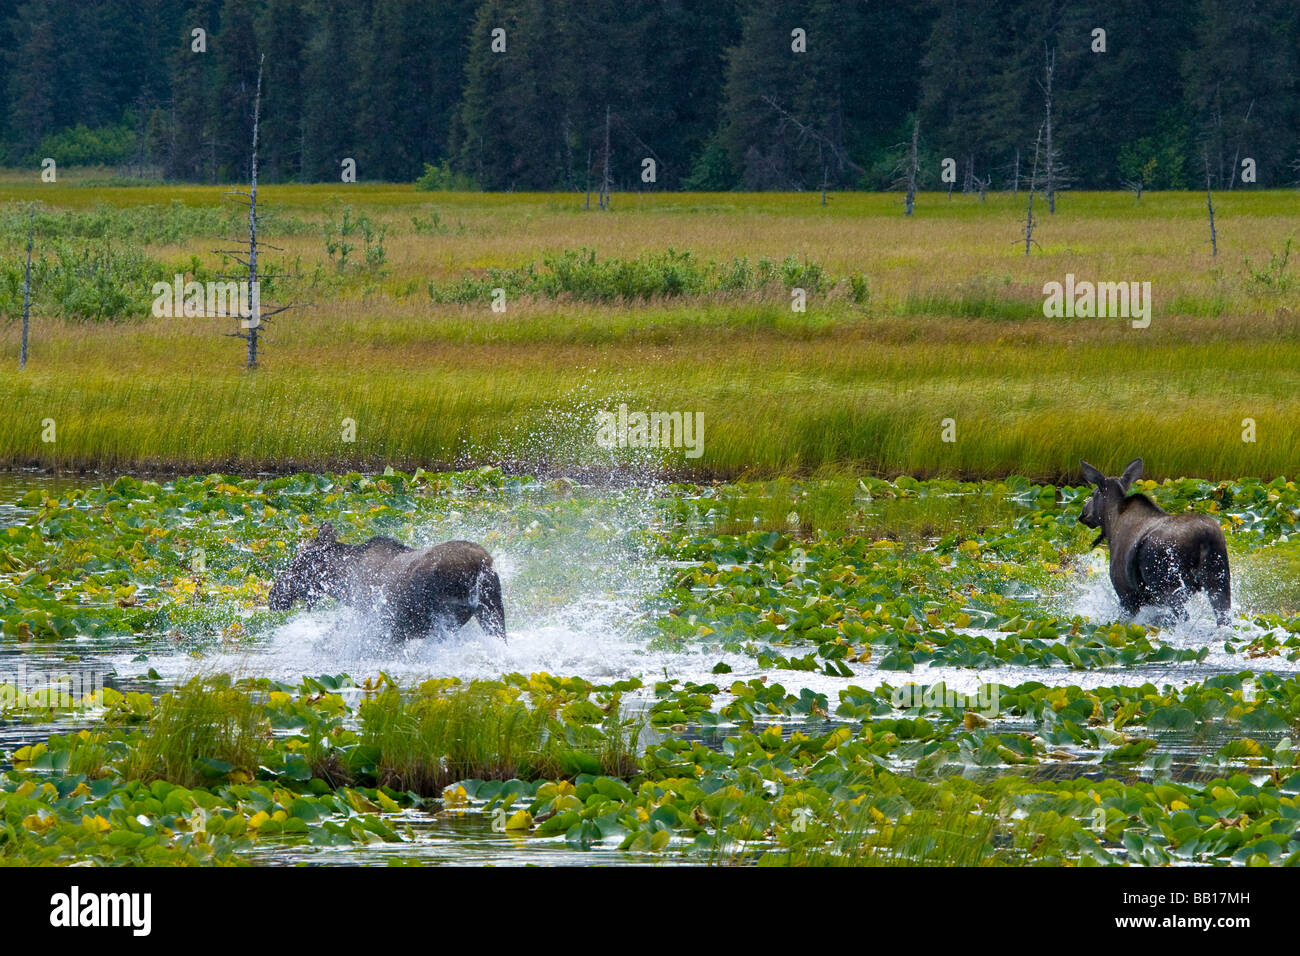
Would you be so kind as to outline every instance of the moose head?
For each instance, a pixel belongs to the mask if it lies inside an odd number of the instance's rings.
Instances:
[[[1087,500],[1078,521],[1087,527],[1101,529],[1101,533],[1093,544],[1094,549],[1105,540],[1108,528],[1113,522],[1132,484],[1142,474],[1143,458],[1136,458],[1129,463],[1119,478],[1108,478],[1086,461],[1080,461],[1084,478],[1096,487]]]
[[[333,526],[328,522],[320,527],[316,538],[300,549],[284,573],[276,577],[268,596],[268,604],[271,610],[286,610],[299,600],[305,600],[310,607],[317,595],[331,595],[333,570],[340,547]]]

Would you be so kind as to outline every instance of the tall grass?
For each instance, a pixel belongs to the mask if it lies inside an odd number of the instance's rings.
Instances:
[[[461,688],[425,687],[406,693],[392,686],[360,703],[360,744],[376,753],[377,783],[423,794],[439,794],[448,784],[461,779],[550,779],[569,776],[586,769],[613,776],[627,776],[635,771],[639,724],[613,716],[602,724],[583,728],[565,727],[545,705],[530,706],[499,684],[475,682]]]
[[[704,456],[693,460],[669,449],[652,457],[660,470],[691,477],[776,476],[817,472],[1058,478],[1074,475],[1079,457],[1107,461],[1143,453],[1153,474],[1223,476],[1293,474],[1300,446],[1300,335],[1285,284],[1284,243],[1294,228],[1281,193],[1239,192],[1222,198],[1223,246],[1216,264],[1201,247],[1200,201],[1192,194],[1152,194],[1138,207],[1125,194],[1070,194],[1042,231],[1043,248],[1027,258],[1013,249],[1021,210],[1007,198],[922,196],[915,219],[903,221],[892,195],[838,194],[826,208],[801,194],[622,196],[610,214],[584,214],[579,196],[438,193],[438,213],[465,225],[452,232],[422,228],[430,194],[406,186],[267,186],[268,206],[310,227],[282,239],[284,261],[304,264],[300,285],[279,295],[305,304],[267,328],[261,370],[247,375],[232,321],[144,319],[108,330],[66,324],[37,308],[27,372],[0,378],[0,463],[65,467],[231,469],[466,465],[494,462],[558,470],[603,462],[585,430],[597,409],[695,410],[705,416]],[[1151,281],[1155,314],[1144,331],[1117,319],[1044,319],[1040,289],[1069,272],[1083,279]],[[53,189],[4,182],[3,197],[42,199],[56,216],[119,209],[220,206],[220,189],[86,188],[62,179]],[[323,229],[345,203],[385,231],[383,268],[340,276],[329,267]],[[512,296],[503,314],[478,299],[486,275],[548,260],[558,266],[515,275],[532,293]],[[783,287],[812,277],[780,274],[782,262],[851,280],[792,312]],[[210,237],[195,235],[168,245],[143,242],[142,255],[197,256],[203,270],[219,271]],[[772,294],[731,292],[757,280],[763,259],[777,269]],[[0,323],[0,363],[17,363],[18,329]],[[464,283],[465,303],[430,301],[428,285],[444,290]],[[16,237],[0,236],[6,264],[17,260]],[[355,443],[341,440],[344,418],[357,422]],[[1257,442],[1240,440],[1247,417],[1256,423]],[[947,418],[955,420],[956,442],[941,440]],[[42,441],[45,420],[54,419],[57,440]]]
[[[121,770],[124,777],[146,781],[162,779],[188,787],[222,778],[230,772],[241,771],[250,779],[255,775],[270,739],[270,725],[261,706],[247,694],[230,686],[228,676],[195,678],[161,697],[145,731],[128,751]]]
[[[629,259],[598,259],[595,249],[569,250],[544,257],[541,270],[531,263],[516,269],[488,269],[484,276],[468,276],[451,283],[428,283],[429,298],[436,303],[490,302],[497,288],[509,296],[566,297],[581,301],[608,302],[630,302],[718,293],[754,292],[780,281],[785,289],[803,288],[809,295],[825,292],[836,283],[818,263],[801,261],[791,254],[778,263],[763,257],[752,267],[747,258],[732,259],[729,263],[702,262],[688,251],[670,249]],[[854,301],[862,301],[867,293],[854,285]]]
[[[888,778],[889,787],[860,803],[842,831],[825,833],[809,828],[807,838],[796,842],[788,854],[777,857],[784,864],[806,866],[881,866],[890,867],[945,866],[973,867],[1019,865],[1021,848],[1031,844],[1042,853],[1040,832],[1031,820],[1013,818],[1016,807],[1011,795],[1018,782],[1009,780],[978,786],[960,780],[935,785],[905,778]]]

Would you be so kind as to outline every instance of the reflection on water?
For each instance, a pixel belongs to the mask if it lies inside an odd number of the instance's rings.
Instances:
[[[67,491],[84,487],[92,487],[100,483],[99,478],[82,478],[50,475],[42,472],[25,471],[0,471],[0,529],[20,523],[37,509],[19,505],[20,499],[31,491],[40,490],[48,497],[55,497]]]
[[[550,837],[511,832],[494,832],[488,817],[476,812],[410,810],[383,818],[407,841],[402,843],[373,843],[357,846],[316,847],[299,841],[260,839],[256,850],[247,856],[251,863],[282,865],[396,865],[405,864],[475,866],[607,866],[616,865],[671,866],[690,862],[678,854],[633,853],[617,850],[618,840],[592,843],[587,849],[566,842],[564,836]]]

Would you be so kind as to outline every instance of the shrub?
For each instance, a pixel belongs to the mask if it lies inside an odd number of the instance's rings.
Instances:
[[[50,254],[43,252],[32,261],[32,301],[42,312],[67,318],[94,321],[111,321],[147,315],[153,301],[152,286],[156,281],[170,281],[174,271],[135,248],[115,249],[110,246],[92,248],[56,240]],[[0,263],[0,314],[15,315],[21,311],[25,259],[14,256]]]
[[[472,178],[464,174],[453,171],[445,160],[440,165],[425,164],[423,174],[415,181],[416,189],[424,191],[472,191],[478,189],[477,185]]]
[[[434,302],[464,303],[488,299],[493,289],[503,288],[509,296],[535,295],[553,298],[565,296],[584,301],[632,301],[722,292],[735,293],[759,290],[779,278],[789,288],[799,286],[811,293],[822,293],[835,284],[818,263],[802,262],[791,256],[777,264],[764,257],[752,269],[747,259],[733,259],[724,265],[699,260],[688,250],[668,250],[631,259],[599,259],[594,249],[585,248],[544,256],[540,270],[531,263],[519,269],[488,269],[482,277],[467,276],[449,283],[428,283],[429,295]]]

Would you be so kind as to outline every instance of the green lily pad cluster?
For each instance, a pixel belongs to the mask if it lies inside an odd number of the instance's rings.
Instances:
[[[215,474],[156,482],[128,478],[52,498],[35,491],[21,501],[22,520],[0,531],[0,640],[78,657],[74,637],[140,643],[141,691],[106,688],[71,700],[0,682],[0,722],[70,726],[0,754],[0,862],[224,864],[265,857],[279,848],[413,844],[412,818],[464,813],[524,847],[534,840],[716,862],[933,864],[1271,864],[1300,861],[1300,678],[1271,670],[1300,657],[1300,621],[1287,568],[1300,572],[1300,495],[1291,481],[1139,483],[1166,510],[1211,513],[1227,530],[1235,567],[1266,563],[1281,582],[1252,623],[1221,638],[1235,673],[1181,679],[1212,650],[1169,640],[1157,626],[1085,619],[1052,599],[1077,581],[1094,536],[1075,521],[1089,488],[1040,486],[1020,477],[990,484],[904,479],[660,487],[658,500],[480,471],[310,475],[254,479]],[[382,673],[364,681],[324,674],[292,683],[213,676],[168,689],[146,662],[156,643],[175,637],[200,656],[212,640],[258,643],[285,615],[264,608],[271,577],[325,520],[347,541],[387,533],[405,539],[472,519],[491,548],[534,559],[515,599],[562,604],[572,595],[561,557],[576,550],[662,561],[659,581],[642,597],[648,648],[750,656],[764,674],[733,680],[720,662],[710,683],[657,675],[600,683],[582,677],[514,673],[486,682],[437,677],[404,687]],[[956,696],[923,680],[927,667],[1040,667],[1041,679]],[[1168,683],[1123,678],[1135,666],[1167,665]],[[1099,667],[1115,674],[1105,686],[1064,683]],[[821,690],[798,686],[799,673],[818,672]]]
[[[1202,661],[1210,649],[1177,647],[1162,641],[1157,630],[1140,625],[1097,622],[1044,607],[1043,594],[1063,591],[1090,546],[1091,533],[1076,523],[1087,489],[1032,485],[1023,479],[1008,479],[995,493],[1028,509],[1010,522],[943,534],[931,540],[904,541],[851,534],[805,534],[795,513],[789,529],[717,535],[708,529],[729,497],[720,492],[684,499],[672,506],[673,523],[662,534],[662,548],[681,565],[662,592],[666,613],[656,622],[665,645],[698,642],[752,654],[761,665],[852,677],[858,662],[882,669],[908,671],[930,664],[977,668],[1005,664],[1089,668]],[[1172,512],[1194,510],[1219,516],[1236,548],[1253,549],[1300,531],[1300,492],[1286,479],[1218,484],[1184,479],[1161,483],[1141,482],[1139,488]],[[916,501],[919,507],[938,496],[990,494],[981,484],[900,480],[860,480],[856,501]],[[1247,656],[1300,659],[1300,614],[1259,615],[1257,623],[1277,630],[1226,646]],[[734,507],[725,520],[735,523]]]

